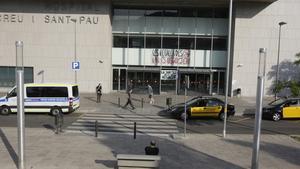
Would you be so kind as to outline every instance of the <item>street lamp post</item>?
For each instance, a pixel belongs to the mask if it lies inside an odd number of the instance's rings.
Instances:
[[[281,26],[285,25],[286,24],[288,23],[284,22],[279,22],[279,33],[278,48],[277,63],[276,77],[275,86],[276,87],[277,87],[279,79],[279,62],[280,52],[280,48],[281,32]],[[279,91],[275,91],[275,101],[277,98],[277,92]]]
[[[233,0],[230,0],[229,9],[229,16],[228,33],[228,38],[227,59],[226,76],[225,97],[224,114],[223,132],[223,138],[227,137],[226,136],[227,118],[227,109],[228,99],[229,77],[230,60],[231,44],[231,34],[232,20],[232,16]]]
[[[25,169],[25,150],[24,152],[25,146],[25,142],[24,144],[25,138],[25,123],[24,104],[24,74],[23,55],[23,41],[16,41],[16,76],[17,96],[17,108],[18,128],[18,169]]]
[[[255,120],[255,124],[253,141],[252,160],[251,169],[258,169],[259,167],[259,159],[260,141],[261,129],[262,109],[263,102],[264,88],[265,69],[266,65],[266,48],[260,48],[259,51],[259,64],[258,68],[257,85],[256,107]]]
[[[77,44],[76,40],[77,42],[76,31],[76,24],[77,20],[76,19],[72,19],[70,20],[74,22],[74,62],[77,62],[77,47],[76,42]],[[74,70],[75,75],[74,79],[75,77],[75,84],[77,84],[77,70]]]

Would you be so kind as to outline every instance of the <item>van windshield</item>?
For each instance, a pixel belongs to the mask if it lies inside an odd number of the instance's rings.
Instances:
[[[17,96],[17,92],[15,87],[14,89],[10,91],[7,95],[7,97],[16,97]]]

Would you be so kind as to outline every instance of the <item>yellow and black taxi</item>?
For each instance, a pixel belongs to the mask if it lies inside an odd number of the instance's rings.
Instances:
[[[280,119],[293,118],[300,118],[300,98],[288,98],[286,99],[283,98],[276,100],[268,104],[268,106],[264,107],[262,111],[263,112],[262,117],[265,119],[270,119],[274,121],[279,121]]]
[[[221,120],[225,119],[224,118],[224,107],[225,103],[221,100],[217,98],[211,97],[205,97],[199,96],[191,99],[186,102],[186,106],[187,118],[188,119],[192,117],[213,117],[218,118]],[[185,107],[185,103],[181,103],[172,106],[166,111],[177,118],[179,118],[184,119],[185,117],[185,112],[184,114]],[[227,105],[227,116],[234,116],[235,112],[235,108],[234,105],[228,104]]]

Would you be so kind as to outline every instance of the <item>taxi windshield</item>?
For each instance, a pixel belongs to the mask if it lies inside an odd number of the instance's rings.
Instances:
[[[197,101],[198,99],[198,97],[195,97],[191,99],[186,102],[188,105],[193,103]]]
[[[275,100],[269,103],[269,105],[273,106],[280,105],[286,101],[286,99],[279,99]]]

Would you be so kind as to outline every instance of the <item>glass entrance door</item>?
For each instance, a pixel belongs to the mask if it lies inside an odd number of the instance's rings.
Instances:
[[[141,93],[145,94],[148,92],[147,85],[149,84],[152,86],[154,94],[158,94],[159,92],[159,74],[158,72],[142,71],[133,71],[131,70],[127,72],[128,81],[132,81],[131,82],[133,85],[135,94],[136,93]]]
[[[126,88],[126,69],[113,69],[113,90],[125,90]]]
[[[179,94],[184,94],[185,84],[185,77],[186,75],[189,76],[190,83],[189,94],[192,95],[207,95],[209,94],[210,86],[210,76],[209,74],[199,73],[182,73],[180,76],[180,89]]]

